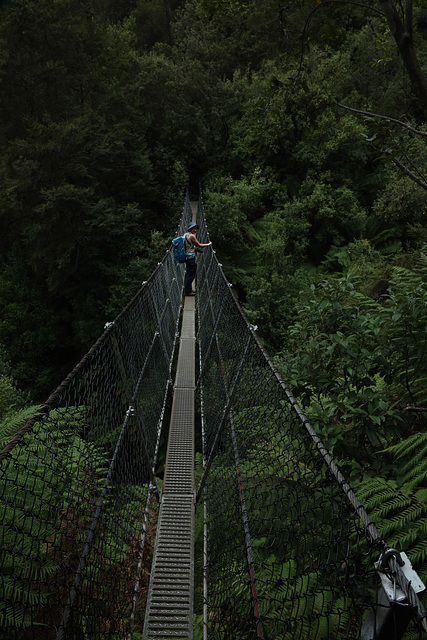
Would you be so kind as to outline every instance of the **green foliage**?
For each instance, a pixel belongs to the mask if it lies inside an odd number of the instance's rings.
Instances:
[[[119,277],[144,256],[147,261],[138,279],[142,282],[158,261],[159,247],[147,249],[149,228],[170,228],[165,216],[171,216],[176,198],[187,178],[186,153],[178,154],[177,149],[189,146],[176,136],[183,124],[171,118],[173,131],[157,118],[161,100],[156,100],[157,82],[164,82],[166,78],[146,79],[144,66],[136,51],[135,22],[128,18],[117,24],[106,21],[108,2],[79,4],[68,0],[60,3],[16,2],[5,9],[0,33],[8,53],[0,81],[4,94],[10,98],[2,103],[0,224],[4,263],[0,267],[0,305],[4,311],[2,318],[2,340],[7,343],[13,375],[24,389],[30,387],[38,397],[44,397],[52,389],[52,379],[61,377],[98,336],[105,322],[104,306],[119,306],[106,300],[111,287],[125,288],[127,276]],[[155,134],[160,131],[179,146],[170,153],[160,144],[156,147]],[[165,65],[169,79],[176,76],[174,64]],[[171,101],[177,101],[177,90],[169,93]],[[130,297],[125,295],[120,299],[120,309]],[[151,140],[149,145],[145,136],[151,126]]]
[[[237,243],[237,250],[244,237],[245,231],[243,224],[246,220],[251,221],[261,218],[265,211],[265,203],[267,199],[272,197],[278,187],[267,178],[259,167],[254,170],[250,180],[244,177],[239,180],[234,179],[230,176],[221,177],[219,181],[213,181],[207,188],[205,197],[207,205],[212,212],[212,235],[218,239],[219,246],[225,251],[231,252],[229,241]]]
[[[426,318],[424,301],[427,293],[421,277],[405,269],[396,267],[392,271],[388,292],[383,300],[376,302],[362,294],[360,281],[352,277],[333,279],[312,286],[300,300],[298,319],[290,329],[292,350],[283,358],[284,375],[305,407],[309,416],[322,430],[324,439],[338,457],[356,458],[370,460],[369,450],[381,448],[381,443],[398,434],[408,420],[397,407],[409,402],[425,404],[425,359],[424,355]]]
[[[241,0],[202,0],[200,3],[202,8],[206,11],[211,11],[219,9],[223,9],[228,12],[243,12],[248,6],[248,2]]]
[[[382,453],[391,461],[388,477],[380,476],[372,476],[360,482],[360,474],[355,470],[352,481],[357,494],[389,546],[405,552],[422,580],[427,581],[427,546],[426,542],[427,526],[427,466],[426,462],[427,444],[427,435],[423,432],[418,432],[385,449]],[[416,633],[408,631],[405,635],[405,639],[416,638]]]
[[[29,420],[34,417],[37,412],[38,408],[37,406],[31,406],[17,411],[10,412],[10,414],[2,418],[0,425],[0,452],[5,447],[25,424]]]
[[[176,203],[191,171],[194,184],[206,177],[210,230],[215,247],[251,318],[272,350],[281,348],[307,261],[319,264],[333,246],[338,251],[361,236],[375,201],[375,212],[400,239],[403,221],[416,210],[416,223],[424,225],[422,198],[409,187],[393,186],[396,176],[375,163],[365,139],[372,137],[375,124],[336,107],[336,103],[387,110],[391,115],[410,114],[412,105],[398,57],[387,52],[392,42],[382,18],[357,6],[314,5],[312,0],[293,4],[279,11],[276,1],[185,3],[179,0],[128,3],[92,0],[83,5],[70,0],[56,3],[16,1],[3,5],[0,32],[3,44],[1,127],[0,245],[20,258],[23,288],[30,282],[37,328],[14,329],[7,320],[6,335],[13,376],[26,389],[34,379],[37,398],[51,390],[49,362],[62,375],[99,334],[107,314],[115,313],[159,259],[146,238],[155,228],[167,239],[176,223]],[[423,146],[408,139],[400,148],[417,164],[426,164]],[[251,260],[254,246],[273,259],[265,272]],[[15,316],[13,302],[0,296],[7,319]],[[22,322],[31,316],[23,303],[15,311]],[[399,137],[397,131],[386,127],[383,136]],[[267,232],[281,235],[270,245]],[[17,299],[21,300],[19,278],[15,278]]]
[[[427,580],[427,545],[426,541],[427,525],[427,513],[426,492],[425,488],[415,490],[408,484],[378,477],[368,479],[357,486],[358,495],[390,547],[396,548],[405,552],[423,581]],[[393,454],[393,449],[389,448],[388,452]],[[401,443],[404,447],[406,441]]]
[[[394,474],[400,484],[405,485],[412,491],[424,489],[427,485],[427,467],[425,463],[427,451],[427,438],[425,433],[420,432],[414,434],[390,447],[385,450],[386,454],[390,455],[397,464],[395,465]]]
[[[308,250],[312,261],[316,264],[322,260],[331,245],[341,246],[357,238],[363,230],[366,216],[366,212],[360,204],[354,191],[346,186],[334,187],[332,175],[329,173],[324,175],[309,176],[302,184],[299,198],[305,215],[310,223],[309,231],[310,245]]]
[[[44,285],[39,284],[39,290],[35,286],[33,271],[22,262],[17,252],[17,247],[13,246],[9,251],[5,251],[0,261],[0,298],[2,310],[0,318],[0,332],[5,351],[5,357],[10,364],[5,372],[6,377],[4,381],[6,395],[10,398],[12,380],[16,380],[17,386],[21,389],[31,388],[34,394],[46,389],[51,390],[55,366],[52,360],[55,356],[54,331],[59,329],[61,316],[54,318],[45,305],[47,295]],[[45,295],[40,298],[40,291]]]
[[[68,508],[72,510],[73,497],[79,476],[92,468],[94,475],[105,463],[102,453],[93,445],[84,441],[74,433],[73,423],[82,419],[82,413],[77,411],[66,414],[58,409],[50,413],[50,422],[36,422],[23,438],[26,446],[21,448],[19,442],[11,451],[7,459],[2,461],[0,518],[2,523],[2,547],[1,554],[2,580],[0,594],[0,624],[7,637],[12,637],[10,629],[31,626],[34,621],[30,610],[37,605],[49,603],[49,578],[58,568],[49,545],[50,536],[57,530],[59,514]],[[0,443],[4,446],[10,439],[37,411],[37,407],[30,407],[6,418],[0,425]],[[54,434],[55,424],[58,430]]]
[[[10,363],[3,345],[0,342],[0,420],[3,420],[7,414],[20,408],[25,405],[29,398],[18,389],[11,375],[11,370]],[[2,447],[0,443],[0,451]]]
[[[7,638],[13,639],[15,630],[44,625],[44,619],[39,615],[44,606],[48,611],[59,585],[74,573],[73,559],[86,540],[88,528],[94,518],[94,508],[104,485],[109,463],[108,456],[101,446],[88,441],[84,434],[91,421],[87,408],[52,409],[47,417],[40,416],[1,463],[0,488],[0,515],[2,523],[2,547],[0,555],[2,578],[0,589],[0,624]],[[113,575],[116,580],[114,587],[120,593],[120,582],[123,578],[123,563],[129,564],[129,550],[137,548],[147,493],[147,485],[136,486],[124,483],[115,485],[111,483],[103,504],[102,523],[92,544],[102,556],[102,563],[98,562],[95,552],[86,566],[80,588],[89,594],[93,580],[109,585]],[[37,414],[37,407],[31,407],[11,415],[0,424],[0,451],[26,422]],[[88,597],[79,618],[82,625],[94,630],[90,611],[92,599]],[[101,613],[97,618],[101,632],[103,623]],[[111,599],[119,601],[119,595],[111,595]],[[57,562],[61,550],[61,567]]]
[[[234,153],[248,163],[254,158],[259,165],[272,164],[287,184],[301,180],[309,168],[319,171],[333,170],[335,179],[350,178],[348,171],[352,165],[357,173],[366,157],[360,138],[364,127],[350,114],[339,114],[332,103],[347,70],[348,57],[314,49],[309,54],[311,72],[309,77],[300,82],[294,82],[297,70],[294,66],[284,72],[280,59],[276,62],[266,60],[261,71],[251,77],[251,81],[246,91],[245,111],[232,132]],[[341,163],[343,154],[346,158],[346,164]]]
[[[293,297],[297,292],[304,272],[297,270],[298,263],[304,259],[307,245],[305,235],[309,225],[298,202],[290,202],[284,189],[256,168],[250,180],[234,180],[230,177],[218,182],[213,180],[206,196],[207,205],[212,216],[212,221],[209,225],[210,234],[214,239],[228,276],[243,292],[245,311],[251,321],[260,326],[264,338],[272,348],[276,348],[283,342],[288,315],[293,305]]]
[[[233,416],[239,454],[238,477],[241,481],[249,522],[251,551],[253,559],[253,575],[265,635],[279,637],[329,638],[331,633],[345,633],[349,626],[349,616],[344,584],[354,586],[352,578],[341,573],[339,555],[342,551],[349,558],[347,544],[335,546],[335,568],[322,566],[322,559],[314,560],[321,548],[327,557],[328,527],[334,532],[334,523],[340,509],[332,499],[330,504],[324,497],[331,490],[330,478],[323,478],[316,463],[317,453],[315,445],[299,433],[292,433],[291,418],[286,407],[279,408],[270,405],[252,406]],[[223,626],[237,638],[251,638],[253,620],[253,603],[251,599],[251,580],[244,545],[245,536],[240,519],[240,503],[232,489],[237,489],[232,444],[224,435],[222,445],[211,470],[208,494],[210,563],[209,568],[210,603],[213,608],[212,628]],[[220,534],[225,523],[227,531]]]
[[[337,106],[337,102],[414,122],[422,117],[409,88],[409,81],[383,17],[360,6],[302,0],[282,7],[274,0],[252,2],[157,0],[146,2],[17,0],[2,4],[0,103],[0,333],[11,367],[0,364],[0,412],[4,445],[32,412],[12,415],[27,399],[16,388],[31,389],[35,398],[42,398],[100,334],[106,317],[111,320],[138,289],[167,249],[177,222],[183,187],[191,173],[194,185],[202,179],[211,240],[248,316],[272,352],[282,351],[280,366],[335,456],[342,457],[351,473],[369,478],[381,472],[399,483],[396,504],[410,511],[401,519],[414,531],[417,509],[424,501],[424,465],[415,447],[424,447],[420,434],[425,428],[423,415],[405,409],[426,406],[425,266],[415,264],[426,238],[426,194],[383,159],[397,154],[422,180],[427,160],[424,142],[379,119],[361,118]],[[77,482],[80,451],[102,474],[105,453],[77,436],[58,441],[68,455],[67,480]],[[415,43],[421,60],[426,59],[425,10],[415,2]],[[109,559],[117,563],[125,556],[127,541],[117,548],[108,540]],[[34,431],[42,461],[48,460],[43,433]],[[257,548],[267,577],[276,558],[262,557],[262,541]],[[51,567],[46,553],[40,571],[48,580]],[[144,495],[130,489],[131,510]],[[115,499],[106,502],[108,517],[114,518]],[[317,595],[307,596],[306,606],[318,607]],[[52,522],[39,524],[46,537]],[[390,508],[396,533],[401,524]],[[289,580],[294,568],[288,565],[283,575]],[[393,470],[395,457],[404,477]],[[235,578],[224,576],[236,591]],[[134,522],[129,520],[129,536],[134,534]],[[385,445],[397,441],[401,451]],[[311,592],[311,574],[304,583]],[[62,480],[57,480],[59,504]],[[33,470],[36,452],[29,457]],[[274,460],[266,469],[274,473]],[[22,543],[27,551],[27,531]]]

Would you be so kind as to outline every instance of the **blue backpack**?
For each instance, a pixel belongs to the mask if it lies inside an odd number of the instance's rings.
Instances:
[[[175,258],[178,263],[185,263],[187,258],[188,257],[193,257],[187,254],[186,253],[184,247],[184,236],[179,236],[172,241],[173,249],[173,253]]]

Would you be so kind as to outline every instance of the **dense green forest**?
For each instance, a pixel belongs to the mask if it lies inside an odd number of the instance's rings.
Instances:
[[[427,575],[427,467],[425,462],[427,402],[427,8],[424,1],[252,0],[7,0],[0,4],[0,415],[3,424],[28,403],[43,401],[140,287],[167,250],[179,222],[186,183],[195,198],[201,182],[211,239],[238,299],[303,408],[372,511],[388,540],[409,551],[421,574]]]

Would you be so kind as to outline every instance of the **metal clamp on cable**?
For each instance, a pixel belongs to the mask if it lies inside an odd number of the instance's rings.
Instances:
[[[382,583],[383,588],[390,602],[402,605],[407,605],[408,595],[401,587],[397,580],[397,573],[389,564],[391,559],[394,558],[416,594],[422,591],[426,588],[418,575],[413,569],[408,557],[403,551],[399,553],[396,549],[387,548],[381,554],[379,560],[375,564],[375,568],[379,573]]]
[[[386,573],[390,571],[389,562],[390,558],[394,557],[400,566],[403,567],[405,563],[400,554],[397,550],[390,548],[386,548],[381,554],[377,564],[377,570]]]

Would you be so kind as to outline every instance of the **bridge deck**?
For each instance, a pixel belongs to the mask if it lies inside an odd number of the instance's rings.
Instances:
[[[164,480],[157,532],[144,626],[143,640],[183,638],[191,640],[193,633],[193,585],[194,563],[194,516],[195,502],[194,479],[194,397],[195,375],[195,299],[187,296],[185,300],[173,400]]]

